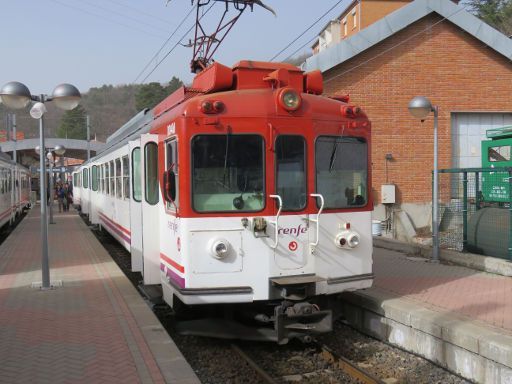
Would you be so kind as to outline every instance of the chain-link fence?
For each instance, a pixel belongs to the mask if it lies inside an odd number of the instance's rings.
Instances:
[[[439,170],[439,198],[440,216],[439,231],[440,247],[483,254],[512,260],[512,237],[510,232],[512,227],[512,197],[510,193],[512,182],[512,168],[470,168],[466,169],[449,169]]]

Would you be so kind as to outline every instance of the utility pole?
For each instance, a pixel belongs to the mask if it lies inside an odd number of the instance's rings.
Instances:
[[[12,132],[12,136],[11,140],[13,141],[13,161],[16,162],[17,162],[17,134],[16,127],[17,129],[16,122],[16,116],[15,114],[11,114],[11,122]]]
[[[88,114],[86,117],[87,136],[87,160],[90,160],[90,117]]]

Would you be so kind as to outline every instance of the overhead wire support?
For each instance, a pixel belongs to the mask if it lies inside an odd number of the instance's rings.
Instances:
[[[260,6],[269,11],[275,15],[274,10],[266,5],[260,0],[197,0],[196,23],[193,47],[193,57],[190,65],[192,73],[197,73],[203,70],[213,62],[212,58],[228,33],[229,33],[244,11],[249,7],[252,11],[255,4]],[[214,32],[210,34],[206,32],[201,23],[201,17],[205,15],[200,16],[201,8],[211,3],[210,2],[224,2],[225,8],[221,18]],[[228,20],[227,17],[229,10],[231,4],[238,13]],[[195,2],[192,0],[192,4]]]
[[[164,56],[161,60],[159,60],[157,64],[153,68],[144,78],[140,83],[144,83],[149,77],[160,65],[174,50],[187,35],[191,32],[194,27],[194,25],[192,25],[178,41]],[[210,11],[213,6],[213,3],[205,12],[203,15],[204,16]]]
[[[196,22],[193,49],[193,57],[190,65],[192,73],[197,73],[205,69],[212,61],[212,57],[226,36],[240,17],[247,7],[248,1],[234,2],[235,9],[238,11],[238,14],[224,23],[226,16],[229,11],[229,0],[213,0],[214,1],[225,1],[225,9],[215,31],[212,34],[208,35],[201,23],[200,12],[203,7],[209,4],[212,0],[198,0],[196,8]]]

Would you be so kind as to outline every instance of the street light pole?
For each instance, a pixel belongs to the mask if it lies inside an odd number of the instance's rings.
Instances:
[[[438,180],[438,123],[439,107],[432,104],[429,99],[423,96],[415,96],[409,103],[408,108],[411,115],[423,121],[431,112],[434,112],[434,161],[433,170],[432,213],[432,251],[431,262],[435,263],[439,263],[439,250],[440,246],[439,235],[439,202],[438,193],[439,189]]]
[[[440,244],[439,239],[439,199],[438,195],[439,189],[438,164],[438,116],[439,110],[438,106],[432,106],[432,110],[434,113],[434,156],[433,183],[432,222],[433,220],[432,226],[433,248],[432,258],[432,262],[439,262],[439,248]]]
[[[49,263],[48,250],[48,234],[47,211],[47,206],[46,202],[47,197],[46,188],[46,171],[45,167],[46,159],[44,132],[44,114],[42,114],[39,119],[39,128],[40,142],[39,146],[40,150],[40,178],[41,210],[41,232],[42,254],[42,289],[50,289]],[[44,95],[40,96],[44,99]]]
[[[88,114],[86,117],[86,121],[87,139],[87,160],[90,160],[90,118]]]
[[[39,152],[40,162],[40,182],[41,204],[41,231],[42,253],[42,277],[41,290],[51,289],[49,269],[48,244],[48,228],[46,178],[46,169],[45,160],[46,156],[44,134],[44,114],[46,111],[45,102],[54,101],[57,107],[66,110],[72,110],[78,105],[81,97],[79,90],[71,84],[61,84],[56,87],[50,97],[43,94],[39,95],[32,95],[29,90],[24,84],[17,82],[9,82],[0,89],[0,99],[7,107],[15,109],[21,109],[27,107],[31,101],[37,102],[32,107],[29,114],[35,119],[39,120],[40,148]],[[40,284],[35,282],[34,287]]]

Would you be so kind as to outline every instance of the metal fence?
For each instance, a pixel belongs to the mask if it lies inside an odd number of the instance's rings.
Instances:
[[[512,184],[512,168],[469,168],[465,169],[447,169],[439,170],[439,200],[440,214],[439,231],[440,247],[477,253],[512,260],[512,238],[511,234],[512,222],[512,196],[510,192]]]

